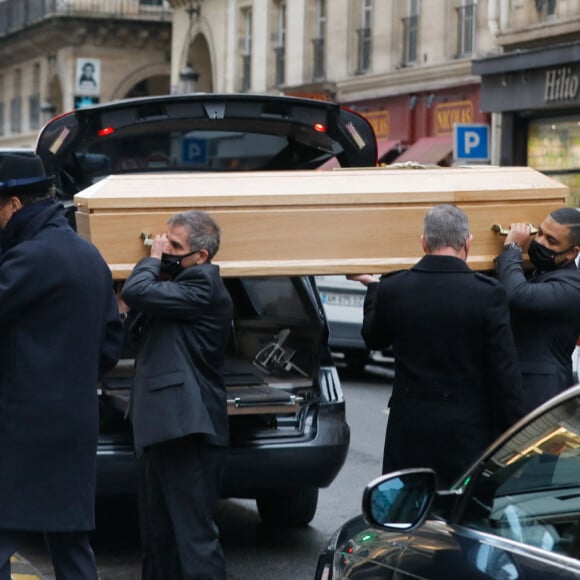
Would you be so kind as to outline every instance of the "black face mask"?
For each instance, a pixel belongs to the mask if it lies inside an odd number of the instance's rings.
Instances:
[[[186,254],[180,255],[169,254],[163,253],[161,259],[161,270],[166,273],[172,278],[176,277],[183,269],[181,264],[182,260],[194,254],[200,250],[195,250]]]
[[[530,243],[528,251],[528,254],[531,261],[536,268],[541,271],[553,271],[564,264],[555,264],[555,258],[568,252],[572,247],[566,249],[560,252],[554,252],[533,239]]]

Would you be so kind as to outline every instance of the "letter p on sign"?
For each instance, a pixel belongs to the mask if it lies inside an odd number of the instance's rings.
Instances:
[[[488,125],[480,124],[454,124],[453,129],[453,146],[454,160],[461,161],[490,162],[490,129]]]

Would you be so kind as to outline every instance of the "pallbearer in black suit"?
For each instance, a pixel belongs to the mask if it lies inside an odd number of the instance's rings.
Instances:
[[[167,234],[155,236],[150,256],[138,263],[124,285],[121,298],[141,317],[133,322],[139,334],[130,412],[139,465],[141,524],[144,555],[143,578],[147,580],[225,580],[225,566],[214,515],[219,493],[223,454],[229,438],[226,393],[223,376],[223,368],[233,315],[232,301],[220,275],[219,267],[210,262],[220,245],[220,228],[209,215],[200,211],[187,211],[171,217]]]
[[[497,275],[506,290],[510,307],[512,325],[523,382],[523,393],[526,410],[531,410],[576,382],[572,374],[572,354],[580,334],[580,274],[575,261],[580,251],[580,210],[573,208],[561,208],[553,212],[542,221],[535,239],[531,236],[529,224],[513,223],[505,240],[504,250],[495,260]],[[522,254],[525,248],[535,268],[533,272],[524,272]]]
[[[446,487],[504,430],[522,416],[521,383],[505,291],[495,279],[471,270],[466,263],[472,239],[467,218],[463,211],[453,205],[443,204],[434,207],[426,215],[421,243],[426,255],[411,269],[392,273],[379,279],[371,275],[349,276],[368,286],[364,307],[363,336],[369,349],[383,349],[392,345],[395,362],[395,375],[383,459],[383,473],[410,467],[431,467],[436,470],[440,487]]]

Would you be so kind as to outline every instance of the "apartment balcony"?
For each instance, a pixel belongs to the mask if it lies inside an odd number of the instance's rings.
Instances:
[[[56,18],[108,19],[119,20],[152,21],[152,22],[171,21],[172,11],[167,2],[152,0],[4,0],[0,5],[0,38],[22,31],[44,21]]]

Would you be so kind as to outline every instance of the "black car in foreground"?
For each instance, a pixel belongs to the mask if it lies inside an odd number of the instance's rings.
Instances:
[[[435,580],[497,579],[504,580],[554,580],[580,578],[580,386],[574,386],[531,413],[498,439],[449,490],[437,490],[436,475],[432,469],[408,469],[386,475],[370,483],[364,491],[362,506],[363,515],[349,521],[334,534],[318,561],[316,580],[358,579]]]
[[[328,347],[328,325],[313,277],[278,277],[226,278],[235,309],[226,373],[230,418],[231,444],[227,458],[223,497],[255,498],[263,521],[289,525],[306,525],[315,514],[319,488],[329,486],[343,465],[350,441],[341,384]],[[40,132],[36,148],[48,172],[57,176],[58,195],[68,206],[70,219],[74,226],[74,195],[107,176],[115,173],[164,174],[167,194],[171,192],[173,175],[192,173],[315,169],[333,157],[346,167],[375,165],[377,152],[373,129],[364,118],[333,103],[286,97],[254,95],[191,94],[126,100],[80,109],[55,117]],[[125,416],[134,367],[129,347],[121,362],[100,384],[100,433],[98,451],[98,494],[134,494],[136,486],[131,427]]]

